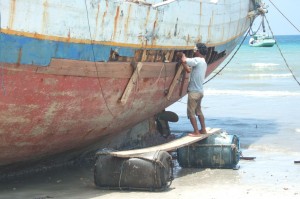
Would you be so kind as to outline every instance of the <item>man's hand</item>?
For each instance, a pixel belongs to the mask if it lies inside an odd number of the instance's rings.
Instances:
[[[183,52],[181,59],[182,63],[186,63],[186,57],[184,53]]]
[[[185,71],[188,73],[190,73],[191,72],[191,68],[187,65],[186,61],[186,57],[184,53],[180,52],[178,52],[177,55],[178,58],[180,59]]]
[[[187,65],[186,61],[186,57],[184,53],[183,54],[183,55],[181,59],[182,63],[183,66],[186,72],[189,73],[191,72],[191,68]]]
[[[189,73],[191,72],[191,68],[185,63],[187,62],[184,63],[183,61],[182,64],[186,72]]]

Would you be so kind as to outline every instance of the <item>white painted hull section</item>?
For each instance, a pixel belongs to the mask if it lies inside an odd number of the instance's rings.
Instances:
[[[114,45],[153,47],[174,47],[191,48],[197,42],[204,42],[210,46],[223,44],[244,33],[249,26],[250,20],[247,16],[252,3],[247,0],[178,0],[162,6],[154,8],[150,5],[118,0],[85,0],[1,0],[0,4],[1,14],[1,26],[4,31],[25,36],[37,37],[42,39],[61,40],[79,43],[89,43],[92,38],[93,42]],[[155,4],[163,2],[162,0],[149,0],[146,2]]]

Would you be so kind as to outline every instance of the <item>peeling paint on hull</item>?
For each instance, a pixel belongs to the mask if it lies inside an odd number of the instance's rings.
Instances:
[[[252,6],[251,1],[225,0],[214,3],[208,0],[179,1],[153,9],[149,4],[139,4],[126,1],[86,1],[72,0],[57,1],[51,0],[45,1],[25,0],[21,1],[1,0],[0,5],[1,12],[0,55],[1,90],[0,95],[0,166],[41,158],[67,151],[84,148],[100,140],[105,135],[117,134],[121,130],[129,128],[155,114],[176,101],[186,93],[188,76],[184,79],[183,88],[180,82],[176,85],[170,100],[166,99],[166,92],[170,87],[176,72],[175,52],[182,51],[191,55],[195,42],[205,42],[209,47],[209,55],[206,60],[209,64],[207,76],[224,60],[235,47],[249,26],[250,19],[246,17]],[[119,102],[134,72],[137,62],[141,62],[143,66],[132,88],[129,97],[124,105]],[[146,1],[155,4],[161,0]]]

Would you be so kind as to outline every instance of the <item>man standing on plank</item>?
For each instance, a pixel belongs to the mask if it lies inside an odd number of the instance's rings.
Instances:
[[[205,60],[205,57],[207,53],[207,47],[203,43],[198,43],[194,50],[194,58],[187,58],[183,52],[181,58],[182,63],[184,68],[187,73],[191,73],[190,75],[190,79],[188,87],[188,95],[187,114],[188,118],[189,118],[194,130],[189,136],[199,136],[202,134],[207,134],[206,129],[204,116],[201,109],[201,102],[203,98],[204,94],[203,89],[203,84],[207,68],[207,64]],[[201,126],[200,132],[197,123],[196,117],[197,115]]]

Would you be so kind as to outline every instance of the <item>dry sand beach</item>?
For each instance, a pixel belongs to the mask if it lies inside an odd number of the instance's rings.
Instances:
[[[181,198],[208,198],[212,199],[225,198],[300,198],[300,164],[294,164],[294,160],[299,159],[300,155],[296,153],[292,154],[286,154],[274,152],[272,153],[263,153],[259,151],[250,149],[248,150],[243,150],[244,156],[255,156],[256,160],[240,160],[240,170],[224,169],[184,169],[175,164],[175,179],[169,189],[161,192],[133,191],[109,190],[102,190],[95,187],[93,180],[93,172],[92,165],[87,165],[79,167],[72,167],[26,177],[7,183],[2,183],[0,190],[0,198],[6,199],[10,198],[29,199],[62,198],[60,199],[74,198],[91,199],[102,198],[106,199],[121,198],[134,198],[138,199],[143,198],[164,198],[168,199]]]

